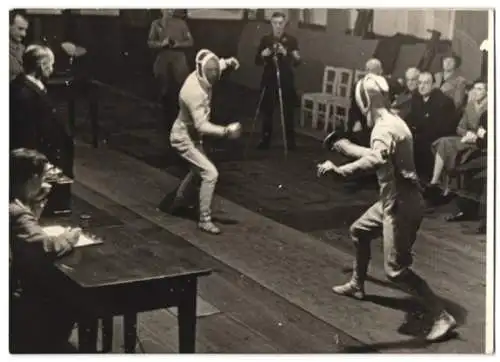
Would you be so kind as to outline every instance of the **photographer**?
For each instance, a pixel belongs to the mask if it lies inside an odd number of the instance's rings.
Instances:
[[[281,86],[283,101],[283,114],[285,122],[285,129],[287,141],[287,146],[289,150],[295,149],[294,115],[294,108],[297,103],[297,96],[294,84],[294,77],[293,68],[299,64],[300,58],[297,39],[284,31],[287,24],[286,14],[279,12],[274,12],[271,17],[272,33],[264,36],[260,42],[255,59],[256,65],[263,65],[264,69],[261,82],[261,92],[264,92],[261,107],[261,111],[263,116],[262,135],[261,141],[259,145],[259,149],[268,149],[270,146],[273,128],[273,115],[275,106],[279,104],[279,86]],[[278,83],[277,74],[278,70],[280,75],[280,84]],[[280,69],[276,69],[277,65]]]

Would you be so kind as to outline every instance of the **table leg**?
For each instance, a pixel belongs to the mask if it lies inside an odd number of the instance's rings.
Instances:
[[[179,341],[179,353],[195,353],[196,327],[196,311],[197,289],[197,280],[195,279],[187,281],[184,287],[178,308],[178,319]]]
[[[112,351],[113,333],[113,317],[107,317],[102,319],[102,352],[105,353],[109,353]]]
[[[98,319],[94,318],[85,318],[87,319],[78,321],[78,345],[79,352],[84,353],[97,353],[97,339],[98,323]]]
[[[90,92],[89,97],[89,107],[91,124],[92,140],[93,147],[97,149],[99,142],[99,132],[98,109],[98,86],[92,85],[89,91]]]
[[[124,314],[124,341],[125,353],[135,353],[135,348],[137,340],[137,313]]]

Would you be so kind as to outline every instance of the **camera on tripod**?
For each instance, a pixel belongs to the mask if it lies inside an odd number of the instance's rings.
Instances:
[[[271,49],[272,51],[272,56],[275,57],[279,55],[279,52],[278,52],[281,45],[282,44],[278,42],[274,42]]]

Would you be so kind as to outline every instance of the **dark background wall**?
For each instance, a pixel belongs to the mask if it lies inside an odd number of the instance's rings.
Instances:
[[[132,76],[139,75],[150,78],[154,54],[147,47],[146,42],[151,21],[160,15],[158,10],[122,10],[119,16],[103,16],[81,15],[74,12],[66,11],[61,15],[30,15],[31,26],[30,35],[33,39],[39,39],[43,36],[56,47],[63,41],[70,40],[87,48],[88,53],[84,61],[87,72],[103,81],[115,83]],[[379,39],[366,39],[346,34],[350,21],[351,11],[347,9],[327,9],[328,24],[324,27],[305,27],[298,23],[298,9],[291,9],[289,31],[298,38],[304,62],[297,72],[297,85],[300,91],[316,91],[320,89],[324,66],[330,65],[355,69],[363,68],[365,61],[373,55],[379,43]],[[188,51],[188,59],[192,60],[196,51],[201,48],[208,48],[222,56],[238,56],[242,65],[241,70],[233,74],[232,79],[245,87],[256,88],[258,84],[261,70],[253,64],[254,53],[261,36],[271,29],[265,21],[236,20],[186,19],[193,35],[195,42],[194,48]],[[461,53],[466,74],[472,79],[479,75],[480,66],[478,45],[487,35],[488,11],[456,11],[453,47]]]

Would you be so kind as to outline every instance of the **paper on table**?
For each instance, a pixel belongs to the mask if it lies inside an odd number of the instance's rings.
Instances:
[[[90,237],[82,233],[80,236],[78,241],[75,247],[79,247],[91,245],[101,244],[102,240]],[[57,236],[61,234],[65,231],[65,228],[61,226],[57,225],[53,226],[48,226],[43,228],[44,231],[50,236]]]

